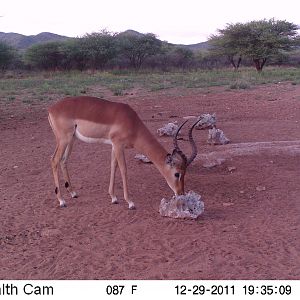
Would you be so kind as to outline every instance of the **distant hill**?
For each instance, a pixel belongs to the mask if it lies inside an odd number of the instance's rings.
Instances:
[[[135,36],[140,37],[144,35],[144,34],[134,30],[128,29],[130,30],[127,30],[123,32],[118,33],[118,36],[126,37],[129,36]]]
[[[33,45],[39,43],[57,41],[63,41],[71,37],[63,36],[47,32],[43,32],[36,35],[32,35],[28,36],[16,33],[8,33],[0,32],[0,41],[5,42],[15,48],[20,50],[24,50]],[[200,42],[202,43],[188,45],[178,44],[170,44],[170,45],[187,48],[193,51],[204,50],[209,49],[209,45],[208,42]],[[127,30],[123,32],[117,34],[120,36],[141,36],[144,34],[134,30]]]
[[[168,44],[173,46],[187,48],[193,51],[206,50],[210,48],[209,44],[206,40],[206,42],[202,42],[200,43],[187,45],[181,44],[176,44],[168,43]],[[133,30],[127,30],[118,34],[120,36],[138,36],[138,37],[143,35],[143,34],[137,31]]]
[[[207,50],[212,46],[210,46],[208,41],[204,42],[198,43],[197,44],[183,45],[179,45],[187,48],[188,48],[193,51],[206,50]]]
[[[200,43],[187,45],[181,44],[169,44],[177,47],[179,47],[186,48],[192,50],[194,52],[201,50],[207,50],[211,47],[210,46],[208,42],[207,40],[206,42],[202,42]]]
[[[33,45],[34,44],[46,42],[57,41],[63,41],[67,39],[69,39],[69,37],[59,35],[47,32],[43,32],[36,35],[32,35],[28,36],[16,33],[8,33],[0,32],[0,41],[1,41],[5,42],[13,47],[18,49],[23,50]]]

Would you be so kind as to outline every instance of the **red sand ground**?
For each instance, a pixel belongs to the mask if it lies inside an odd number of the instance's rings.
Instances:
[[[157,212],[162,197],[171,197],[172,192],[154,166],[140,163],[134,159],[135,150],[127,151],[128,170],[130,193],[137,207],[136,211],[130,211],[122,197],[122,187],[119,172],[116,186],[121,204],[112,205],[108,192],[110,160],[110,146],[85,144],[77,140],[70,160],[69,167],[73,184],[79,194],[79,199],[71,199],[63,188],[68,207],[60,210],[54,192],[54,186],[49,159],[54,149],[54,136],[48,124],[45,104],[28,105],[19,101],[9,104],[1,104],[0,126],[1,130],[0,199],[0,279],[300,279],[299,217],[300,213],[300,176],[299,154],[277,154],[259,153],[228,159],[220,165],[209,169],[203,167],[199,158],[189,167],[186,177],[186,190],[193,190],[201,194],[205,204],[205,213],[196,221],[164,218]],[[135,109],[153,133],[168,121],[181,120],[182,116],[216,112],[218,120],[217,124],[234,143],[269,141],[300,141],[300,87],[289,84],[265,85],[242,91],[227,91],[223,88],[196,90],[166,90],[159,93],[148,93],[138,90],[123,97],[107,96],[109,100],[128,102]],[[199,153],[208,153],[224,146],[210,146],[206,144],[207,131],[194,131]],[[171,138],[158,138],[171,151]],[[182,148],[189,152],[189,144],[181,141]],[[231,172],[227,167],[236,167]]]

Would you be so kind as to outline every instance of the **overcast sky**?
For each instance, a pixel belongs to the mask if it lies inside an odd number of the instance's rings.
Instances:
[[[225,27],[227,23],[244,22],[254,20],[274,18],[278,20],[286,20],[300,25],[300,0],[290,0],[281,1],[275,0],[251,0],[247,1],[241,0],[180,0],[90,0],[0,0],[0,32],[14,32],[29,35],[34,35],[44,31],[69,36],[79,36],[104,29],[115,32],[119,32],[131,29],[144,33],[153,32],[162,40],[174,43],[191,44],[206,41],[210,34],[216,33],[216,29]]]

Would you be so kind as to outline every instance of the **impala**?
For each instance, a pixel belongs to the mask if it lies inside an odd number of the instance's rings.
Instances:
[[[174,149],[170,155],[150,132],[138,116],[136,112],[127,104],[112,102],[92,97],[85,96],[83,97],[71,97],[62,99],[48,109],[49,114],[48,118],[56,139],[56,146],[55,151],[51,159],[51,163],[55,184],[55,192],[61,207],[65,207],[66,205],[60,191],[58,171],[58,165],[60,164],[65,183],[66,188],[73,198],[78,197],[72,187],[67,167],[67,162],[71,152],[75,137],[82,141],[90,143],[95,142],[101,142],[112,145],[111,160],[111,166],[109,192],[113,204],[118,202],[115,192],[114,186],[116,169],[119,167],[122,178],[124,197],[128,204],[130,210],[135,208],[134,202],[130,200],[128,195],[127,172],[124,149],[129,148],[134,148],[148,157],[165,179],[169,186],[176,195],[184,193],[184,178],[187,166],[194,160],[197,154],[197,149],[192,136],[192,131],[197,122],[193,125],[189,131],[189,139],[192,149],[191,157],[188,159],[178,146],[177,140],[177,136],[184,123],[180,127],[174,137]]]

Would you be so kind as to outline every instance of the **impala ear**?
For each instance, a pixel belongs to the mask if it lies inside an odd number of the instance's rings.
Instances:
[[[172,153],[173,154],[167,154],[167,156],[165,162],[167,164],[168,164],[173,167],[174,165],[179,164],[183,161],[186,162],[186,158],[184,158],[183,154],[179,151],[178,153],[178,150],[174,149]]]

